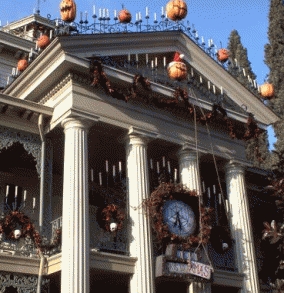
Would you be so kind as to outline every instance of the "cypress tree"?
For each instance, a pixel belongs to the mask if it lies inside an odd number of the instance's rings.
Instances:
[[[228,71],[236,77],[236,79],[246,87],[249,88],[251,87],[251,83],[250,83],[248,78],[249,76],[252,80],[256,79],[256,76],[252,70],[250,61],[248,60],[247,49],[243,46],[241,42],[241,38],[237,30],[233,30],[230,35],[229,37],[228,46],[227,45],[229,52],[230,50],[230,57],[231,61],[228,67]],[[237,68],[236,66],[236,62],[234,61],[237,61]]]
[[[268,238],[273,247],[270,249],[268,258],[271,258],[271,252],[275,253],[277,260],[277,265],[276,270],[271,267],[267,270],[273,283],[273,287],[279,291],[284,290],[284,232],[283,228],[284,220],[284,153],[284,4],[283,0],[271,0],[270,3],[269,19],[268,36],[269,43],[265,47],[265,62],[270,70],[267,81],[273,84],[275,93],[273,98],[268,103],[272,110],[282,119],[274,125],[274,129],[277,140],[274,145],[275,149],[271,157],[271,161],[273,161],[274,180],[271,182],[274,187],[274,195],[276,198],[276,204],[278,213],[278,217],[274,220],[278,222],[272,222],[271,225],[267,224],[263,238]]]
[[[269,68],[270,72],[268,78],[268,82],[272,83],[274,87],[275,93],[274,98],[270,100],[268,104],[272,109],[281,119],[274,127],[274,129],[277,140],[275,144],[275,150],[280,153],[284,153],[284,5],[282,0],[271,0],[269,15],[269,22],[268,35],[269,43],[265,47],[265,62]]]
[[[243,46],[241,42],[241,38],[237,30],[232,30],[229,39],[227,48],[230,52],[230,59],[231,61],[228,66],[228,71],[244,86],[249,89],[251,89],[251,84],[248,78],[249,76],[252,80],[256,80],[256,76],[251,67],[251,63],[248,59],[247,49]],[[269,149],[268,136],[266,131],[265,131],[258,136],[260,137],[250,139],[246,143],[246,154],[248,159],[255,165],[259,167],[266,168],[270,168],[269,161],[270,163],[269,154],[270,156]],[[237,60],[237,66],[235,65]]]

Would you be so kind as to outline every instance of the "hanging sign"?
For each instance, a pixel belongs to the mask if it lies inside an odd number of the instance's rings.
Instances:
[[[177,259],[169,258],[163,255],[156,257],[156,277],[164,276],[175,277],[179,277],[187,279],[194,279],[195,277],[199,277],[206,280],[211,280],[211,275],[212,267],[209,265],[195,261],[177,261]]]

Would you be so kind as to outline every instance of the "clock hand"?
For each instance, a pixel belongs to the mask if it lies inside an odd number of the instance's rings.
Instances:
[[[178,222],[179,227],[180,231],[182,227],[181,225],[181,222],[179,214],[179,212],[177,212],[176,222]]]

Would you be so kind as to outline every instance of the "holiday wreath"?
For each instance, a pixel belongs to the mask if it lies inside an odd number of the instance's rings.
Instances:
[[[108,231],[110,231],[110,226],[111,222],[116,222],[117,224],[117,230],[121,230],[123,226],[123,222],[125,218],[125,214],[122,209],[120,209],[117,205],[113,204],[108,204],[102,211],[102,220],[104,223],[104,228]]]
[[[19,211],[15,210],[17,211],[10,211],[4,218],[0,220],[0,233],[4,233],[8,239],[15,240],[14,231],[18,226],[21,230],[21,237],[26,238],[24,237],[29,236],[34,242],[37,248],[40,248],[41,246],[42,241],[41,237],[39,233],[35,228],[29,217],[24,214],[23,212]]]
[[[180,245],[185,249],[188,249],[195,246],[208,243],[210,237],[211,225],[210,226],[212,209],[204,206],[200,201],[200,197],[195,191],[189,190],[180,184],[166,183],[162,183],[152,192],[151,196],[143,201],[143,206],[146,213],[151,219],[151,225],[159,241],[169,243],[174,243]],[[199,222],[198,228],[196,233],[194,233],[187,237],[182,237],[170,232],[167,225],[164,221],[163,216],[163,208],[166,201],[179,199],[184,198],[188,199],[192,198],[196,201],[195,211],[198,216]]]

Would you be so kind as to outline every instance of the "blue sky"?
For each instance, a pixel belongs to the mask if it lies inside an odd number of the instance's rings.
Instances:
[[[198,32],[199,37],[203,36],[205,40],[212,39],[218,47],[226,47],[230,33],[234,28],[239,32],[243,46],[247,48],[248,52],[248,57],[254,72],[257,76],[257,83],[262,85],[268,73],[268,69],[264,62],[264,45],[268,42],[267,37],[268,26],[269,0],[231,0],[227,1],[213,0],[187,0],[188,10],[188,14],[186,18],[195,28]],[[141,12],[143,20],[145,16],[146,6],[148,7],[151,21],[156,11],[158,19],[161,13],[161,7],[166,5],[168,1],[158,0],[122,0],[121,2],[108,0],[77,0],[77,17],[76,21],[80,20],[80,12],[88,11],[89,21],[92,21],[90,17],[92,13],[94,4],[98,15],[99,8],[108,8],[110,12],[110,16],[113,17],[113,9],[120,10],[123,4],[135,17],[137,12]],[[43,17],[50,13],[52,19],[59,17],[59,0],[28,0],[24,1],[20,0],[0,0],[0,18],[2,25],[7,23],[32,14],[39,1],[40,5],[40,13]],[[271,136],[270,140],[272,143],[273,139]]]

